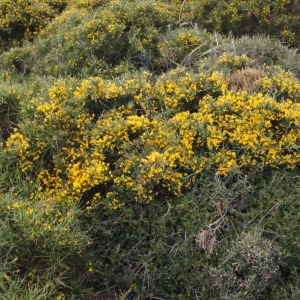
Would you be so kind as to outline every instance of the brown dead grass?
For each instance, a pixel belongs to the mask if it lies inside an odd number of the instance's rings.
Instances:
[[[235,91],[239,90],[243,90],[249,92],[247,93],[252,93],[255,87],[255,83],[258,79],[266,77],[266,74],[261,70],[253,68],[246,68],[239,72],[231,75],[229,83],[230,88]]]

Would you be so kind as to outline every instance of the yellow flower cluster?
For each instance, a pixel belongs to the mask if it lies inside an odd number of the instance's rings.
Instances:
[[[186,2],[183,7],[183,11],[186,17],[197,22],[209,30],[214,31],[232,32],[235,34],[253,33],[258,29],[274,34],[275,31],[278,34],[284,39],[290,43],[295,43],[295,34],[294,29],[296,28],[299,17],[293,9],[293,2],[289,0],[276,1],[278,0],[259,0],[255,1],[243,0],[200,0]]]
[[[88,209],[100,201],[106,201],[108,206],[115,209],[124,205],[121,195],[126,194],[131,200],[148,202],[161,195],[180,195],[183,188],[189,186],[196,175],[210,168],[214,169],[216,173],[224,176],[242,169],[267,166],[294,168],[300,161],[299,145],[300,141],[299,119],[300,121],[299,83],[291,74],[279,70],[277,75],[270,75],[258,80],[254,92],[250,94],[243,90],[235,91],[231,90],[228,84],[229,79],[225,74],[214,71],[198,74],[190,72],[183,68],[178,68],[160,76],[155,81],[149,73],[143,71],[137,75],[109,80],[93,77],[84,80],[79,84],[59,80],[46,89],[46,98],[35,97],[31,101],[27,109],[34,112],[32,120],[28,123],[21,124],[19,129],[7,140],[5,152],[16,153],[20,158],[19,162],[23,172],[35,172],[44,190],[38,192],[32,197],[41,197],[46,195],[60,199],[78,200],[88,192],[94,190],[86,204]],[[271,89],[278,91],[281,99],[271,97]]]
[[[164,109],[175,109],[190,101],[194,99],[197,92],[196,80],[189,72],[185,72],[181,69],[176,69],[171,71],[166,75],[161,76],[157,81],[155,87],[155,92],[158,93],[157,97],[162,101],[162,105]]]
[[[159,43],[160,52],[164,58],[165,63],[182,63],[184,59],[186,59],[189,54],[197,47],[198,47],[203,43],[203,39],[199,35],[197,31],[189,29],[181,29],[174,32],[168,36],[164,40]]]
[[[5,35],[10,37],[12,39],[19,38],[19,43],[26,35],[32,39],[48,22],[62,11],[68,3],[68,0],[56,0],[52,1],[46,0],[39,1],[41,0],[25,1],[19,0],[13,1],[7,0],[3,0],[0,4],[0,32]],[[18,30],[14,29],[18,26]],[[13,35],[10,33],[13,32]]]
[[[290,100],[293,102],[299,102],[300,92],[300,85],[299,81],[295,78],[291,72],[287,72],[281,69],[282,68],[278,68],[270,72],[269,76],[258,80],[256,84],[257,89],[266,94],[266,93],[271,95],[278,101],[285,101]]]
[[[241,55],[241,56],[233,54],[228,55],[226,52],[222,54],[214,66],[214,69],[218,69],[224,67],[228,67],[232,70],[239,70],[245,67],[249,61],[249,58],[244,54]]]

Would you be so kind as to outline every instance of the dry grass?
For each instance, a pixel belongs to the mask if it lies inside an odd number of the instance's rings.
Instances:
[[[248,92],[248,93],[252,93],[255,87],[255,83],[258,79],[263,78],[267,75],[261,70],[260,70],[253,68],[247,68],[237,73],[232,74],[230,78],[229,84],[232,90],[236,91],[239,90],[244,90]]]

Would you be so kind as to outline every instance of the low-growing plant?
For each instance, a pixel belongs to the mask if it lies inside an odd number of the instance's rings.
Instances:
[[[200,30],[192,28],[186,28],[182,27],[182,28],[167,31],[164,37],[164,40],[159,43],[159,46],[162,58],[161,59],[161,64],[168,70],[178,66],[179,65],[183,66],[187,66],[192,65],[195,61],[199,61],[204,55],[209,53],[209,50],[214,41],[211,35],[204,30]]]
[[[245,55],[250,59],[249,63],[249,67],[259,68],[265,65],[270,66],[275,65],[279,66],[286,71],[293,72],[298,78],[300,73],[299,65],[298,52],[297,48],[290,48],[283,44],[278,40],[274,38],[267,36],[259,35],[254,37],[247,36],[243,36],[237,39],[230,37],[225,40],[220,38],[220,51],[224,51],[228,55],[233,53],[240,56]]]
[[[21,85],[13,84],[9,82],[1,82],[0,87],[0,129],[2,141],[5,141],[13,132],[17,125],[18,121],[18,113],[20,109],[20,102],[21,98],[24,94],[23,88]]]
[[[252,35],[256,33],[266,33],[278,37],[286,43],[290,45],[298,45],[298,31],[297,27],[299,23],[299,18],[297,13],[299,9],[299,4],[294,1],[288,0],[278,2],[273,0],[263,1],[262,0],[253,2],[232,0],[230,1],[219,1],[212,0],[208,1],[188,1],[183,3],[182,13],[185,14],[186,18],[190,19],[200,27],[207,29],[212,32],[216,31],[227,34],[231,32],[235,35],[241,36],[245,34]]]
[[[278,21],[273,27],[289,24],[280,32],[281,38],[293,28],[298,5],[289,1],[280,2],[210,1],[163,1],[76,0],[64,7],[64,1],[40,2],[41,11],[35,34],[25,27],[32,21],[26,19],[18,35],[7,38],[5,51],[0,56],[0,119],[2,143],[0,149],[0,277],[0,298],[9,299],[298,299],[299,291],[299,150],[300,89],[297,52],[274,39],[261,36],[235,38],[207,32],[202,26],[236,30],[246,19],[250,35],[262,32],[262,26],[272,19],[265,30],[270,30],[271,23]],[[8,5],[26,5],[29,15],[36,2],[17,2]],[[43,19],[42,12],[48,11],[48,4],[54,14]],[[196,20],[204,12],[213,18]]]
[[[127,62],[136,68],[145,68],[154,71],[158,68],[158,62],[160,58],[159,45],[161,34],[167,31],[168,27],[173,27],[175,16],[170,5],[161,3],[157,5],[153,2],[134,1],[134,2],[125,1],[121,3],[114,1],[93,10],[88,7],[76,4],[56,18],[47,26],[40,31],[34,44],[26,43],[22,49],[15,48],[11,52],[4,54],[3,59],[19,66],[9,72],[23,73],[23,65],[29,67],[28,71],[37,74],[59,75],[70,74],[80,76],[84,74],[98,76],[106,73],[110,76],[117,74],[120,67],[123,72]],[[31,53],[27,60],[27,53]],[[45,69],[45,61],[48,61]]]
[[[0,46],[1,51],[6,51],[13,45],[23,44],[22,43],[26,37],[32,40],[44,26],[48,23],[66,7],[69,1],[60,0],[50,1],[45,0],[43,1],[9,1],[3,0],[0,5],[1,16],[0,27]]]
[[[88,276],[88,262],[89,256],[86,252],[89,246],[90,240],[86,233],[81,228],[79,217],[80,212],[74,204],[59,202],[54,199],[41,199],[35,202],[21,198],[16,194],[10,193],[1,196],[0,212],[1,216],[0,230],[1,234],[1,242],[0,251],[2,259],[0,268],[2,276],[0,290],[1,298],[20,299],[32,299],[33,295],[39,299],[49,299],[55,295],[71,292],[69,286],[71,277],[75,276],[79,284],[81,276]]]
[[[270,289],[274,289],[274,286],[278,280],[279,270],[283,264],[282,260],[283,256],[282,249],[274,241],[263,238],[261,232],[251,231],[247,233],[243,233],[232,243],[231,247],[227,249],[220,263],[217,267],[210,267],[208,271],[210,275],[212,293],[218,295],[223,299],[262,299],[269,296]]]

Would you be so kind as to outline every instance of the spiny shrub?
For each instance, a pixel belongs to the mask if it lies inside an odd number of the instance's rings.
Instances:
[[[288,48],[271,39],[245,37],[236,40],[209,33],[193,20],[203,2],[156,1],[78,0],[64,8],[54,7],[56,16],[46,19],[43,28],[23,42],[0,55],[0,120],[2,139],[0,147],[0,277],[0,299],[207,299],[238,298],[296,299],[299,294],[299,162],[300,82],[290,71],[293,65],[297,68],[297,53]],[[257,4],[243,1],[236,5],[239,10],[232,20],[237,27],[240,14],[250,4],[256,14]],[[276,2],[277,12],[269,9],[275,23],[278,14],[291,8]],[[219,1],[220,6],[209,8],[208,15],[221,7],[234,11],[227,2]],[[222,23],[231,14],[224,9]],[[251,27],[255,33],[261,25]]]
[[[35,202],[21,198],[16,195],[10,193],[5,195],[1,195],[0,202],[0,211],[1,219],[0,226],[1,238],[0,251],[2,259],[0,265],[1,282],[0,289],[0,295],[7,297],[10,295],[13,299],[30,299],[30,296],[36,295],[39,299],[49,299],[62,293],[68,290],[68,286],[72,284],[72,278],[77,278],[79,284],[81,276],[88,276],[88,263],[85,251],[89,243],[88,238],[81,228],[80,222],[78,218],[78,214],[79,210],[71,203],[58,202],[53,199],[41,199]],[[28,293],[27,298],[22,293],[22,291]],[[16,290],[11,290],[13,286]]]
[[[15,185],[15,190],[36,203],[43,203],[43,199],[52,199],[55,205],[77,202],[84,210],[85,227],[96,239],[113,233],[109,227],[102,229],[103,220],[118,220],[113,244],[106,251],[104,244],[96,243],[93,252],[100,248],[110,259],[97,261],[90,283],[93,287],[92,280],[99,280],[97,270],[107,273],[106,284],[110,286],[117,284],[121,291],[130,290],[130,283],[126,278],[134,280],[136,272],[129,266],[122,274],[120,263],[117,259],[119,252],[116,240],[135,236],[133,231],[127,231],[125,236],[118,231],[130,224],[130,230],[136,230],[136,226],[148,222],[149,214],[155,214],[158,203],[163,202],[157,223],[175,203],[194,191],[195,187],[200,186],[203,174],[227,178],[240,172],[253,172],[259,169],[284,167],[293,169],[298,167],[300,158],[297,149],[300,137],[298,132],[300,86],[298,80],[291,74],[280,69],[265,69],[265,77],[257,80],[252,94],[242,91],[233,91],[229,85],[229,74],[215,71],[196,73],[184,68],[178,68],[154,78],[150,73],[140,72],[109,80],[98,77],[91,77],[80,81],[75,78],[64,78],[35,81],[20,101],[19,123],[1,148],[1,164],[15,170],[14,179],[8,168],[1,176],[3,194],[11,190],[11,182],[27,182],[27,187]],[[179,279],[174,287],[167,279],[170,288],[165,291],[174,299],[183,286],[178,283],[183,280],[178,271],[184,269],[190,273],[189,262],[183,260],[173,270]],[[186,245],[193,244],[193,250],[181,249],[182,253],[190,254],[194,264],[204,265],[201,249],[197,249],[192,238],[200,229],[197,224]],[[161,248],[154,247],[157,254],[147,261],[149,245],[146,238],[142,250],[148,266],[152,260],[158,260],[166,244]],[[122,250],[125,257],[137,245],[145,232],[142,225],[142,231]],[[201,246],[213,253],[217,245],[218,235],[209,232],[209,244]],[[137,281],[142,289],[142,278],[151,272],[141,260],[139,266],[143,271]],[[153,286],[140,295],[147,295],[158,290]],[[247,59],[236,56],[234,62],[238,65]],[[146,231],[150,240],[154,239],[157,227],[154,232]],[[224,57],[220,57],[218,63],[226,66]],[[169,219],[167,227],[177,226]],[[221,204],[216,204],[217,210],[224,211]],[[121,276],[118,280],[108,269]],[[143,218],[138,216],[143,209],[146,213]],[[208,288],[206,283],[196,291]],[[129,219],[121,217],[124,211]],[[225,213],[218,213],[219,219]],[[102,240],[107,244],[107,236]],[[28,265],[37,263],[35,259]],[[30,188],[31,180],[34,185]]]
[[[214,41],[210,34],[209,34],[204,30],[196,30],[192,28],[179,28],[179,29],[167,31],[159,45],[160,50],[162,57],[161,62],[165,67],[166,69],[170,69],[179,64],[183,66],[193,64],[193,62],[197,61],[206,54],[208,53],[210,48]]]
[[[244,237],[253,233],[253,237],[262,235],[257,241],[259,245],[263,241],[271,243],[269,249],[265,252],[270,258],[269,263],[275,263],[273,271],[277,268],[276,274],[273,278],[278,286],[269,286],[266,290],[258,289],[253,293],[262,293],[261,298],[278,299],[297,299],[299,295],[299,235],[300,229],[298,225],[300,219],[299,212],[298,190],[299,183],[298,174],[299,170],[289,171],[282,169],[277,171],[271,170],[266,170],[251,177],[247,176],[243,184],[247,189],[240,190],[242,193],[239,199],[235,204],[236,218],[236,224],[243,224],[242,226],[250,231]],[[223,266],[232,272],[233,268],[241,266],[237,264],[231,265],[226,263]],[[268,289],[269,295],[264,297],[263,293]],[[228,256],[231,246],[227,245]],[[221,277],[215,277],[214,282],[218,281]],[[268,272],[272,270],[268,268],[264,268]],[[233,238],[234,243],[239,239]],[[258,267],[257,271],[264,271]],[[252,276],[252,280],[256,278],[258,276]],[[280,286],[280,279],[284,285]],[[248,294],[245,299],[252,296]],[[248,255],[243,257],[247,259]]]
[[[12,73],[23,73],[25,64],[29,69],[27,73],[54,75],[54,76],[68,74],[80,76],[89,75],[115,75],[132,68],[146,68],[153,71],[157,70],[160,59],[159,42],[161,38],[161,34],[167,30],[169,24],[172,28],[175,18],[170,6],[162,4],[157,5],[153,2],[143,2],[139,1],[131,2],[125,1],[121,3],[114,1],[105,7],[101,6],[92,10],[86,7],[72,7],[64,12],[40,32],[34,44],[26,43],[23,48],[15,48],[2,56],[5,66],[11,64],[15,68],[8,70]]]
[[[208,1],[199,1],[185,2],[183,6],[183,16],[182,21],[188,18],[195,22],[200,26],[212,31],[218,31],[227,34],[231,32],[235,35],[240,36],[244,34],[266,33],[278,37],[290,45],[298,45],[299,41],[298,38],[299,34],[298,29],[299,19],[298,15],[299,5],[297,2],[289,0],[279,1],[270,0],[250,1],[245,0],[241,1],[234,0],[228,1],[222,1],[210,0]]]
[[[3,141],[7,140],[7,139],[12,133],[18,122],[18,114],[20,107],[20,100],[24,95],[23,86],[21,85],[5,82],[1,82],[0,85],[0,123],[1,137]]]
[[[219,51],[223,51],[229,56],[234,54],[238,56],[245,55],[250,59],[249,64],[250,67],[259,68],[265,64],[270,66],[272,65],[276,65],[287,71],[293,72],[298,78],[300,74],[299,57],[297,48],[289,48],[281,43],[277,39],[266,36],[260,36],[249,37],[251,36],[243,36],[237,39],[230,37],[225,40],[217,35],[217,39],[219,42]]]
[[[216,267],[210,267],[209,272],[212,283],[211,285],[212,293],[224,299],[262,299],[269,296],[270,292],[274,285],[277,281],[279,273],[279,269],[283,264],[282,260],[283,254],[281,247],[274,241],[263,238],[260,232],[251,232],[241,234],[226,251],[220,264]]]
[[[14,42],[18,43],[22,43],[24,38],[27,37],[32,40],[33,37],[37,35],[40,30],[47,24],[67,6],[68,1],[63,0],[47,1],[49,0],[37,1],[29,1],[25,0],[9,1],[5,0],[1,1],[0,8],[1,15],[0,22],[0,44],[1,50],[7,50]]]
[[[102,205],[95,206],[87,217],[87,223],[93,223],[91,231],[95,239],[95,249],[101,249],[106,259],[95,264],[95,269],[102,270],[106,275],[103,287],[117,285],[122,292],[127,292],[128,299],[152,297],[175,299],[262,299],[277,299],[283,296],[287,298],[298,295],[299,279],[299,259],[298,250],[299,236],[297,191],[290,198],[288,190],[284,190],[288,185],[298,187],[299,183],[293,185],[297,180],[292,173],[282,170],[274,171],[264,171],[245,175],[241,173],[223,179],[217,176],[213,178],[204,174],[195,181],[190,191],[179,197],[162,197],[150,203],[133,202],[118,209],[108,210]],[[112,298],[113,289],[107,289],[108,298]],[[288,222],[292,222],[293,231],[289,232]],[[102,275],[94,271],[95,280]],[[105,217],[105,221],[99,221],[99,214]]]
[[[25,174],[37,176],[49,196],[79,198],[90,190],[96,189],[101,195],[96,202],[104,197],[113,208],[122,205],[119,195],[126,191],[137,201],[149,201],[162,195],[181,195],[184,189],[194,177],[184,180],[190,174],[198,174],[207,169],[212,168],[219,174],[225,175],[245,168],[249,169],[266,166],[294,168],[298,165],[300,157],[297,151],[299,136],[298,126],[300,85],[292,75],[279,69],[277,76],[267,76],[256,81],[257,92],[249,94],[245,91],[232,91],[228,84],[228,77],[218,72],[194,74],[180,68],[158,77],[153,83],[150,74],[144,72],[144,77],[127,79],[104,80],[100,78],[92,78],[85,80],[77,87],[75,81],[55,81],[36,95],[30,94],[30,104],[24,107],[19,116],[24,120],[7,140],[2,153],[16,159],[18,168]]]

